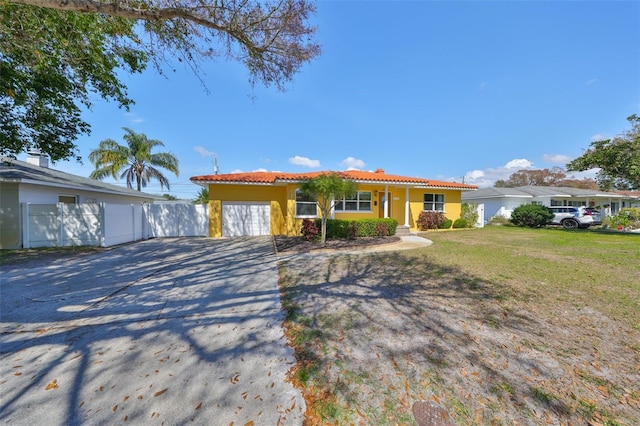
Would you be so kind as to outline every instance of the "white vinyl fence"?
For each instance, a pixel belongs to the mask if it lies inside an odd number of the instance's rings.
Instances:
[[[25,203],[21,205],[21,216],[22,244],[24,248],[88,245],[105,247],[148,238],[163,237],[208,236],[208,210],[206,205],[176,204],[74,204],[59,203],[46,205]]]

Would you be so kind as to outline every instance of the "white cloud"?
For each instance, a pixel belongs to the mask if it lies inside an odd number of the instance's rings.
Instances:
[[[200,154],[205,157],[215,157],[216,154],[213,152],[209,151],[205,148],[201,146],[197,145],[195,146],[194,147],[194,151],[198,152]]]
[[[565,165],[572,160],[572,158],[566,155],[558,154],[544,154],[542,157],[543,161],[547,163],[554,164],[559,164],[563,166]]]
[[[594,78],[589,80],[585,83],[588,85],[591,85],[597,83],[599,80],[596,78]]]
[[[136,113],[129,112],[125,112],[124,115],[130,123],[134,124],[138,124],[144,122],[144,119],[143,119],[135,114]]]
[[[321,167],[320,161],[318,160],[313,160],[307,157],[298,156],[294,156],[289,158],[288,161],[290,164],[303,166],[312,168],[316,168]]]
[[[505,180],[516,171],[533,167],[533,163],[526,159],[513,159],[502,166],[494,167],[490,167],[483,169],[476,169],[466,172],[463,178],[465,183],[479,186],[480,187],[490,187],[494,185],[495,181],[500,180]],[[443,180],[460,182],[460,176],[455,178],[445,178]]]
[[[484,91],[486,88],[488,84],[488,83],[483,81],[483,82],[480,83],[479,88],[480,91]]]
[[[364,161],[357,159],[353,157],[347,157],[340,163],[341,165],[342,166],[347,168],[347,170],[362,170],[365,166],[365,165]]]
[[[476,179],[476,180],[484,177],[485,175],[485,173],[481,170],[474,170],[470,172],[467,172],[465,176],[471,179]]]
[[[608,136],[601,134],[596,134],[591,137],[591,142],[599,141],[603,140],[610,139]]]
[[[243,173],[247,173],[247,172],[241,169],[235,169],[228,173],[232,174]],[[252,170],[252,172],[268,172],[268,170],[264,168],[260,168]]]
[[[528,168],[533,166],[533,163],[526,159],[514,159],[510,161],[504,166],[507,169],[523,169]]]

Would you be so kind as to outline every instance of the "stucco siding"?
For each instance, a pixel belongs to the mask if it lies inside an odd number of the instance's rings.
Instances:
[[[16,249],[21,247],[20,217],[20,213],[18,184],[14,183],[4,183],[0,182],[0,249]]]

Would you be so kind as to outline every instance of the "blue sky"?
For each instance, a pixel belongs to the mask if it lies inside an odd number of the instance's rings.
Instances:
[[[313,19],[318,28],[317,38],[323,49],[322,55],[302,69],[285,93],[258,86],[252,90],[243,66],[220,59],[203,64],[202,77],[210,93],[205,91],[196,76],[180,64],[164,78],[150,68],[142,75],[123,77],[135,102],[129,113],[99,99],[85,116],[92,127],[92,134],[77,141],[84,164],[60,161],[52,167],[87,177],[93,169],[87,154],[107,137],[123,143],[124,126],[163,142],[180,161],[180,177],[169,174],[172,194],[185,199],[193,198],[200,188],[189,181],[191,176],[213,173],[212,154],[216,154],[220,173],[261,170],[297,172],[318,170],[383,169],[388,173],[444,180],[455,180],[487,187],[521,169],[560,166],[579,155],[596,139],[614,136],[630,128],[625,118],[640,111],[640,2],[592,1],[320,1]],[[145,192],[161,193],[159,186],[149,185]]]

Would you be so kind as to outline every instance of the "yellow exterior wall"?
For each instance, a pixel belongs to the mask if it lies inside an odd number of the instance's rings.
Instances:
[[[296,184],[289,184],[284,186],[226,184],[209,184],[209,212],[210,216],[209,233],[211,237],[222,237],[222,203],[226,201],[247,201],[270,202],[270,223],[272,235],[282,235],[299,236],[303,219],[295,218],[295,196]],[[416,221],[423,208],[424,194],[429,193],[445,195],[445,216],[454,221],[460,217],[461,211],[461,190],[445,190],[426,188],[409,188],[409,225],[412,230],[416,230]],[[372,212],[335,212],[335,218],[345,220],[356,220],[364,218],[373,218],[384,217],[379,214],[378,196],[374,192],[383,193],[385,189],[384,185],[358,185],[358,191],[372,191]],[[403,226],[405,222],[405,200],[406,188],[401,186],[396,187],[389,185],[388,190],[391,194],[391,217],[397,220],[399,226]]]
[[[410,225],[411,229],[417,229],[416,225],[416,221],[423,209],[424,203],[424,194],[430,193],[437,194],[444,194],[445,204],[445,217],[454,221],[460,217],[461,211],[461,191],[457,190],[446,190],[430,189],[410,189],[409,199],[410,197]],[[400,226],[404,223],[404,217],[401,222],[399,221]]]

